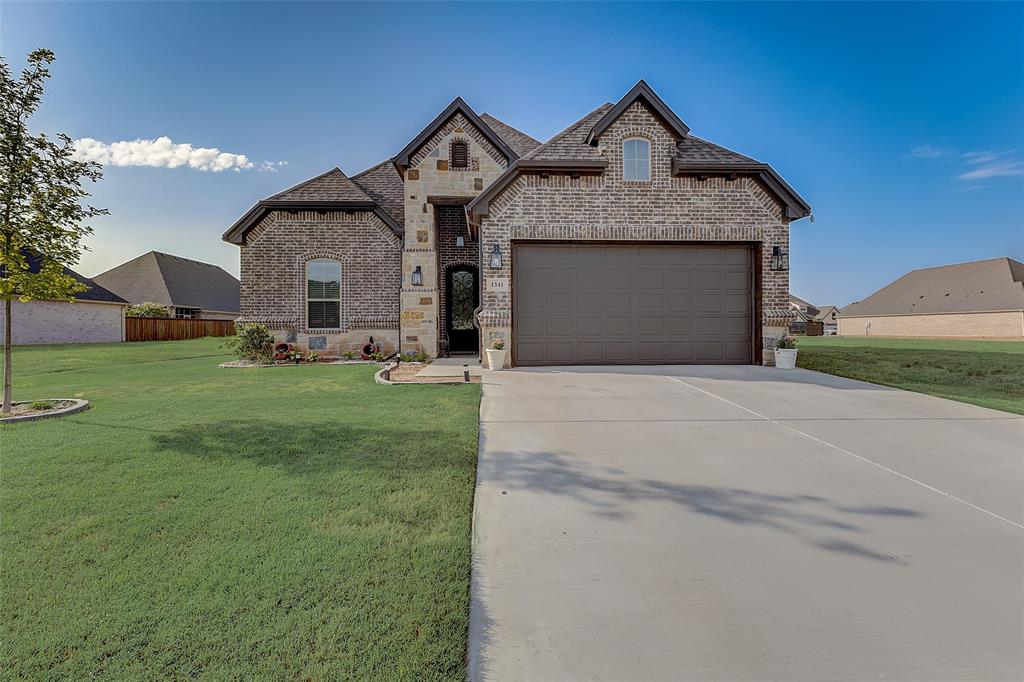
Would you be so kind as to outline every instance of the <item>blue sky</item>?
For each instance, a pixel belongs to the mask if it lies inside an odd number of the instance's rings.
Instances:
[[[161,138],[230,155],[186,154],[199,167],[166,167],[166,154],[144,154],[144,162],[163,166],[107,166],[104,180],[94,188],[94,204],[107,207],[78,269],[89,276],[153,248],[219,264],[238,274],[238,249],[220,241],[219,235],[257,200],[337,165],[351,175],[396,153],[456,95],[543,141],[602,102],[616,99],[643,77],[698,135],[772,164],[813,206],[816,220],[792,224],[792,292],[819,304],[845,304],[865,296],[912,268],[999,256],[1024,257],[1024,6],[1013,4],[468,4],[16,3],[0,2],[0,51],[19,70],[29,49],[45,45],[58,53],[44,105],[32,127],[98,141],[94,145]],[[228,171],[201,170],[220,162]]]

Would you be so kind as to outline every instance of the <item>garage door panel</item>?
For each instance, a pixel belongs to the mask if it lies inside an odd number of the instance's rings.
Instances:
[[[608,269],[604,271],[604,285],[606,289],[621,290],[632,289],[632,279],[630,271],[623,269]]]
[[[708,313],[706,312],[720,313],[723,308],[723,296],[720,294],[700,293],[702,294],[695,294],[693,298],[694,302],[693,310],[697,313]]]
[[[605,335],[609,337],[619,337],[631,335],[633,330],[633,318],[617,316],[615,317],[608,317],[604,319],[605,327]]]
[[[727,272],[723,273],[724,279],[723,288],[729,291],[743,292],[745,294],[749,293],[750,285],[750,277],[748,272],[744,271],[738,271],[736,272]]]
[[[574,310],[577,314],[581,313],[604,312],[605,298],[601,292],[593,292],[587,291],[585,292],[577,292],[574,296]]]
[[[751,251],[746,247],[692,245],[678,246],[516,244],[513,249],[513,314],[514,361],[521,365],[593,363],[745,363],[751,360],[753,323],[751,285]]]
[[[748,294],[732,293],[723,294],[725,312],[730,313],[736,313],[743,314],[749,312],[750,300]]]
[[[630,294],[626,293],[605,293],[605,311],[608,313],[629,313],[632,309],[632,298]]]
[[[638,331],[640,335],[655,335],[662,336],[666,333],[665,326],[665,319],[662,317],[651,317],[643,316],[638,319],[637,323],[638,327]]]
[[[695,289],[702,291],[720,291],[723,287],[723,273],[720,271],[699,271],[694,273]]]

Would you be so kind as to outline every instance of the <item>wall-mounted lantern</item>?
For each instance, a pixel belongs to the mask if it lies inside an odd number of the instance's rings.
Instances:
[[[770,270],[775,271],[789,271],[789,260],[788,253],[782,250],[781,246],[773,246],[770,264]]]
[[[423,275],[422,271],[421,266],[416,266],[411,275],[411,282],[413,286],[422,286],[423,282]]]
[[[463,236],[459,235],[456,240],[456,246],[460,248],[464,247],[465,245],[465,240]]]
[[[493,269],[499,269],[502,267],[503,263],[502,253],[498,244],[495,244],[489,256],[489,266]]]

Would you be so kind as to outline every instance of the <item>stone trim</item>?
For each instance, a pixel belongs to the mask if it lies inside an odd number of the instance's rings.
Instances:
[[[477,314],[477,319],[481,327],[507,327],[511,326],[511,310],[485,309],[480,310]]]
[[[399,329],[399,318],[396,316],[353,316],[350,321],[349,328],[351,330],[358,329],[363,330],[386,329]]]

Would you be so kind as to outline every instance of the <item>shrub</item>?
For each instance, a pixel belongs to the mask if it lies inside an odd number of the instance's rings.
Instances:
[[[258,364],[264,364],[269,362],[272,356],[274,338],[266,326],[258,323],[236,323],[236,335],[228,339],[224,344],[230,349],[242,360],[246,360]]]
[[[306,362],[311,363],[315,363],[320,361],[320,354],[315,351],[309,351],[306,356]]]
[[[797,338],[791,335],[786,335],[779,339],[776,345],[776,349],[793,349],[797,348]]]
[[[34,411],[43,411],[50,410],[56,407],[56,403],[54,401],[46,400],[38,400],[30,403],[30,409]]]
[[[357,352],[353,350],[347,350],[342,354],[345,359],[349,360],[353,360],[357,357]]]
[[[505,346],[503,339],[497,338],[492,343],[492,348],[495,350],[503,350]]]
[[[129,307],[126,311],[126,317],[145,318],[170,318],[174,316],[171,307],[151,302],[144,302]]]
[[[429,356],[424,351],[420,350],[421,351],[409,351],[403,354],[402,357],[403,361],[408,362],[425,362]]]

